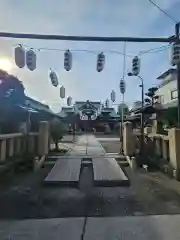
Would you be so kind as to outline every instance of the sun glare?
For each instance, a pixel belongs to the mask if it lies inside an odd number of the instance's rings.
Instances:
[[[7,72],[11,70],[13,68],[13,64],[12,63],[9,59],[5,58],[0,58],[0,69],[3,70],[7,71]]]

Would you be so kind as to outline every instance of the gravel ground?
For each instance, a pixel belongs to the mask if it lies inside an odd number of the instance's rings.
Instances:
[[[131,187],[101,187],[101,188],[93,186],[93,182],[92,167],[86,167],[83,168],[78,188],[48,187],[43,185],[43,181],[52,167],[53,167],[53,164],[48,164],[35,173],[29,171],[21,173],[17,172],[12,173],[7,176],[1,176],[0,183],[0,219],[14,219],[37,218],[71,217],[90,216],[122,216],[160,214],[173,214],[180,213],[180,184],[174,180],[167,177],[161,173],[151,173],[139,172],[134,174],[128,166],[124,170],[128,176],[131,182]],[[114,152],[114,143],[110,142],[107,146],[110,151]]]

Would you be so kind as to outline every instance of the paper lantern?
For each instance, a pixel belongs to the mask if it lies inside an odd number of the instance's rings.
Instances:
[[[120,82],[120,86],[119,84],[121,94],[124,94],[126,89],[125,88],[125,82],[126,81],[122,80]]]
[[[60,96],[62,99],[65,98],[65,88],[62,86],[60,89]]]
[[[108,108],[109,108],[109,99],[106,99],[105,103],[105,107]]]
[[[98,72],[100,72],[104,69],[105,61],[105,56],[102,51],[99,55],[98,53],[97,60],[97,64],[96,68]]]
[[[111,101],[114,102],[115,102],[116,94],[115,96],[115,92],[116,91],[112,90],[111,95]]]
[[[58,78],[57,74],[53,71],[51,70],[49,75],[51,82],[54,87],[57,87],[59,84]]]
[[[72,105],[72,97],[69,96],[67,99],[67,105],[70,106]]]
[[[21,46],[17,46],[19,47],[16,47],[14,52],[15,58],[15,64],[20,68],[24,68],[25,66],[25,49]]]
[[[67,50],[64,54],[64,68],[66,71],[70,71],[72,68],[72,54],[70,50]]]
[[[30,71],[34,71],[36,68],[36,53],[31,49],[27,51],[26,54],[26,63],[27,67]]]

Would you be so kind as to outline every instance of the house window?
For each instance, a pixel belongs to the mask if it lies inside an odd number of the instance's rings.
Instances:
[[[158,96],[157,102],[163,104],[164,102],[164,96],[162,95],[160,96]]]
[[[173,90],[172,92],[171,90],[171,100],[179,98],[178,97],[177,90]]]

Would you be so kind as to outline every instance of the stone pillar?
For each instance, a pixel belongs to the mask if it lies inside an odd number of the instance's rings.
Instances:
[[[25,122],[21,122],[19,125],[19,132],[23,134],[27,134],[27,123]]]
[[[0,162],[2,162],[6,160],[6,140],[1,140],[0,145]]]
[[[9,157],[12,157],[14,153],[14,138],[11,138],[7,140],[9,144],[9,153],[8,151]]]
[[[165,139],[163,139],[162,144],[162,155],[163,159],[167,160],[168,162],[169,158],[169,141]]]
[[[133,134],[132,123],[130,122],[125,122],[123,125],[123,147],[124,153],[125,155],[130,156],[134,155],[135,151],[135,138]]]
[[[21,151],[21,145],[22,139],[21,138],[17,138],[16,140],[17,142],[17,147],[16,152],[18,155]]]
[[[171,165],[174,169],[179,171],[180,169],[180,129],[174,128],[170,129],[169,129],[168,135],[169,139],[169,149],[170,163]]]
[[[35,153],[35,136],[31,135],[29,135],[28,138],[28,152],[31,153]]]
[[[39,122],[39,128],[38,145],[38,155],[41,156],[48,154],[49,148],[49,123],[45,121],[41,121],[43,122]]]
[[[152,131],[152,127],[145,127],[144,130],[145,135],[146,134],[150,134]]]

